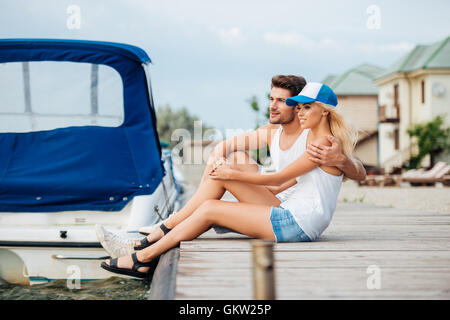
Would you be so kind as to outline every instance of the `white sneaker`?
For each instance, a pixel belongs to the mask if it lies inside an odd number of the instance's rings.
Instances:
[[[96,224],[95,227],[96,234],[101,244],[108,254],[113,258],[129,255],[135,251],[134,248],[135,242],[136,240],[127,239],[105,229],[103,226]]]

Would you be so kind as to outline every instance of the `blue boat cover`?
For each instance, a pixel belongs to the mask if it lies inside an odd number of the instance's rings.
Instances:
[[[123,123],[117,127],[85,126],[60,128],[44,131],[20,133],[0,133],[0,212],[46,212],[84,210],[119,211],[135,196],[153,193],[166,173],[161,160],[161,150],[156,129],[156,118],[143,64],[150,62],[150,58],[139,48],[129,45],[105,42],[69,40],[41,39],[2,39],[0,43],[0,63],[9,62],[40,61],[65,61],[107,65],[113,68],[120,74],[123,83],[124,119]]]

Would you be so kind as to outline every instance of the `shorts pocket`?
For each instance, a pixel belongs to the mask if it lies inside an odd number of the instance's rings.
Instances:
[[[288,210],[281,207],[272,207],[270,219],[272,221],[280,221],[292,218],[292,214]]]

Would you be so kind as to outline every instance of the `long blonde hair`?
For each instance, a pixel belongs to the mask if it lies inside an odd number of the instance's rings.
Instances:
[[[328,120],[330,128],[331,134],[338,139],[342,147],[342,150],[345,156],[352,160],[353,156],[353,151],[356,145],[358,138],[358,133],[353,126],[349,126],[344,119],[341,114],[338,113],[335,107],[332,107],[318,101],[316,101],[317,104],[329,112],[328,116]]]

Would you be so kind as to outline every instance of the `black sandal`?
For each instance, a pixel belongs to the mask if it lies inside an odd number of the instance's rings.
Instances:
[[[110,272],[121,274],[138,278],[142,279],[147,278],[149,274],[154,272],[159,260],[159,256],[146,263],[142,262],[137,259],[136,253],[132,253],[133,264],[132,269],[119,268],[117,265],[118,258],[110,259],[110,265],[106,264],[106,262],[102,262],[101,265],[102,268]],[[147,272],[142,272],[136,271],[141,267],[151,267]]]
[[[142,241],[141,239],[141,244],[137,246],[134,246],[134,250],[139,251],[137,250],[142,250],[153,244],[157,242],[158,241],[148,241],[147,237],[145,237]],[[162,225],[161,223],[160,228],[163,232],[165,236],[171,229],[168,228],[163,224]]]

